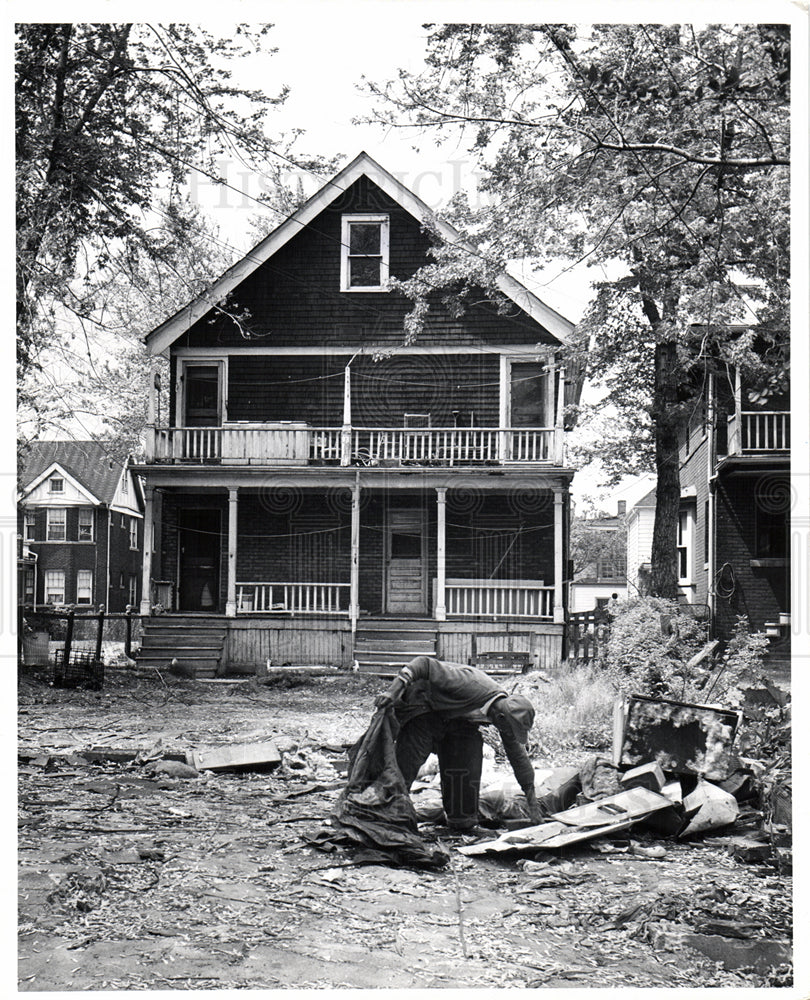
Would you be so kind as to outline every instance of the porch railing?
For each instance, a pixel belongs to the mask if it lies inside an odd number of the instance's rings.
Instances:
[[[347,614],[348,610],[350,587],[348,583],[281,582],[236,582],[236,613],[250,613],[255,612],[270,613],[309,612],[323,614]]]
[[[295,424],[288,426],[270,425],[154,428],[154,444],[148,449],[147,461],[176,463],[267,464],[319,465],[331,464],[375,466],[393,464],[453,466],[514,463],[562,463],[562,430],[553,428],[321,428]]]
[[[447,616],[478,616],[498,618],[509,617],[531,617],[541,619],[553,620],[554,586],[544,586],[543,581],[521,580],[474,580],[457,578],[445,580],[445,603]]]
[[[742,454],[789,450],[790,446],[790,413],[783,411],[743,411],[736,415],[729,417],[728,436],[728,454]]]

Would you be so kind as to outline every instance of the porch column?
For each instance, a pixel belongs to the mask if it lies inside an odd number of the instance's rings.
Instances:
[[[446,583],[446,498],[447,488],[437,488],[437,577],[436,596],[435,619],[439,621],[446,621],[446,601],[445,597]]]
[[[344,372],[344,394],[343,423],[341,433],[341,466],[347,466],[350,464],[351,452],[351,423],[352,419],[351,412],[351,362],[355,359],[352,357],[346,366]]]
[[[565,439],[564,426],[565,392],[565,369],[560,366],[558,377],[558,402],[554,425],[554,461],[556,465],[564,466],[565,460],[565,448],[564,443]],[[552,395],[553,393],[553,382],[552,384]]]
[[[351,530],[350,592],[350,602],[349,613],[352,631],[355,632],[359,613],[359,541],[360,519],[360,487],[358,482],[352,489]]]
[[[553,622],[558,623],[564,623],[563,592],[563,577],[564,573],[563,546],[563,489],[554,489],[554,593]]]
[[[144,524],[142,566],[142,593],[140,605],[140,615],[151,615],[151,593],[152,555],[154,536],[154,487],[146,486],[144,490]]]
[[[228,548],[227,583],[226,616],[235,617],[237,608],[236,593],[237,526],[238,494],[238,488],[229,488],[228,493],[229,512],[228,517]]]

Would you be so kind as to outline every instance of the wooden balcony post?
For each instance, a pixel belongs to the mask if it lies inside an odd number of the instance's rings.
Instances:
[[[352,490],[351,529],[350,591],[350,604],[349,611],[352,633],[356,631],[357,622],[359,615],[359,545],[360,523],[360,487],[358,481]]]
[[[159,378],[156,360],[153,360],[150,366],[148,390],[148,407],[147,422],[145,432],[145,440],[146,460],[152,462],[155,458],[156,436],[156,412],[157,390],[156,382]]]
[[[142,593],[140,605],[140,615],[151,615],[151,593],[152,555],[154,535],[154,487],[146,486],[144,490],[144,525],[142,571]],[[109,511],[107,516],[112,516]]]
[[[563,489],[554,489],[554,595],[553,618],[554,623],[564,623],[563,593],[564,557],[563,546]]]
[[[236,591],[237,530],[238,502],[238,488],[229,488],[228,493],[228,552],[227,575],[227,594],[225,614],[229,617],[235,617],[237,612]]]
[[[560,366],[558,380],[558,395],[553,444],[554,452],[554,463],[561,466],[565,463],[564,439],[565,378],[565,369]]]
[[[341,457],[340,462],[341,466],[348,466],[350,463],[351,451],[351,425],[352,421],[351,406],[351,361],[355,359],[352,357],[345,367],[344,376],[344,394],[343,423],[341,435]]]
[[[443,487],[436,487],[437,499],[437,573],[435,619],[439,621],[446,621],[446,497],[447,489]]]

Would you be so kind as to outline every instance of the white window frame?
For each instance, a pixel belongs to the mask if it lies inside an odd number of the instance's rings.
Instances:
[[[76,582],[76,604],[89,605],[93,603],[93,574],[92,570],[83,569],[77,571]],[[82,590],[87,591],[88,595],[87,599],[83,599],[80,592]],[[81,582],[83,576],[85,581],[83,586]],[[89,584],[87,581],[89,577]]]
[[[49,480],[49,493],[54,494],[63,495],[65,491],[64,486],[64,477],[60,476],[52,476]],[[56,484],[60,484],[58,489],[56,488]]]
[[[340,274],[340,290],[344,292],[379,292],[388,290],[389,274],[390,228],[390,218],[388,214],[343,214],[341,222],[341,251]],[[380,225],[380,284],[373,286],[349,286],[349,265],[350,253],[349,231],[352,224],[369,224],[374,223]]]
[[[530,353],[500,354],[499,395],[499,423],[502,428],[511,428],[512,424],[511,413],[512,405],[512,364],[530,363],[534,362],[545,364],[547,369],[544,389],[546,396],[545,426],[548,430],[555,426],[554,398],[556,390],[556,365],[554,357],[549,353],[540,351]]]
[[[51,541],[62,542],[67,541],[67,508],[61,507],[48,507],[46,514],[46,540]],[[53,516],[57,513],[61,513],[63,516],[61,523],[63,530],[62,537],[52,537],[51,528],[59,523],[53,520]]]
[[[133,574],[129,575],[128,601],[129,605],[134,607],[137,603],[137,576]]]
[[[201,367],[218,367],[218,414],[219,424],[213,426],[221,426],[227,422],[227,399],[226,392],[229,376],[227,362],[228,358],[220,355],[212,356],[206,354],[178,358],[180,362],[177,367],[175,389],[176,405],[175,426],[185,426],[186,404],[186,374],[188,368]]]
[[[138,551],[138,519],[134,517],[130,517],[129,522],[129,549],[133,551]]]
[[[26,510],[24,513],[24,522],[23,535],[24,541],[36,541],[36,522],[37,518],[35,510]]]
[[[684,586],[691,586],[694,582],[695,553],[696,517],[696,507],[691,504],[679,509],[678,520],[677,550],[678,560],[678,584]],[[686,575],[681,575],[681,552],[685,553]]]
[[[64,570],[45,570],[43,583],[44,587],[44,603],[49,604],[65,604],[65,574]],[[53,593],[59,596],[59,600],[54,600],[50,598]]]
[[[77,540],[83,542],[94,542],[94,513],[92,509],[80,508],[78,512]],[[89,537],[82,537],[82,517],[86,518],[89,513]]]

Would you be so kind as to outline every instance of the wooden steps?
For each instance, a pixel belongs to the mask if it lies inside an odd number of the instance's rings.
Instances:
[[[421,655],[436,656],[437,632],[434,621],[428,619],[382,619],[359,622],[355,638],[353,656],[358,672],[384,677],[392,677],[405,665],[415,657]]]
[[[174,660],[182,673],[195,677],[208,678],[223,675],[225,667],[223,654],[227,628],[225,622],[204,618],[189,618],[154,616],[146,622],[137,661],[140,666],[170,669]]]

